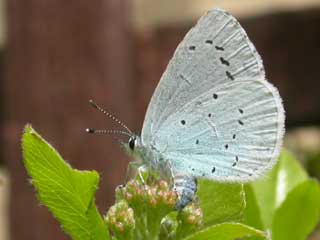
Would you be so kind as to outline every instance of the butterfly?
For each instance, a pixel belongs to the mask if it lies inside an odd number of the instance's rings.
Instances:
[[[143,125],[141,136],[132,133],[127,127],[114,117],[92,102],[93,105],[120,123],[127,130],[119,132],[130,137],[126,149],[136,162],[150,170],[159,172],[173,179],[173,186],[179,197],[176,208],[181,209],[194,199],[197,188],[197,178],[203,178],[221,182],[232,182],[243,183],[255,180],[261,176],[276,163],[281,149],[284,132],[284,110],[281,98],[276,88],[266,80],[264,68],[261,58],[244,30],[236,19],[224,10],[218,9],[213,9],[200,18],[198,22],[186,35],[177,48],[158,84],[149,104]],[[88,132],[100,132],[89,128]]]

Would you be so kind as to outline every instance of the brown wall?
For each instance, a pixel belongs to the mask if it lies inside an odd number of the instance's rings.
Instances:
[[[132,98],[130,94],[130,38],[127,27],[127,10],[126,1],[43,1],[39,0],[23,1],[8,1],[8,14],[9,28],[7,60],[7,72],[4,84],[3,99],[4,110],[3,114],[4,124],[5,153],[4,158],[11,171],[12,182],[11,213],[12,239],[34,240],[39,239],[67,239],[45,207],[40,207],[36,199],[33,188],[29,183],[21,161],[20,138],[24,124],[30,123],[75,167],[81,169],[96,169],[103,175],[98,196],[98,203],[103,213],[113,201],[114,187],[122,181],[127,161],[110,137],[91,137],[84,132],[85,127],[102,127],[111,128],[110,123],[103,115],[90,107],[87,101],[91,98],[108,107],[111,112],[118,112],[122,119],[130,125],[132,117]]]

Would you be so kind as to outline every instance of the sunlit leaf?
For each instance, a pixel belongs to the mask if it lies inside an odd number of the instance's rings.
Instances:
[[[238,223],[221,223],[223,224],[218,224],[207,228],[192,235],[184,239],[187,240],[231,240],[238,239],[253,236],[262,237],[260,238],[265,239],[265,233],[261,231],[245,225]]]
[[[245,197],[243,187],[243,185],[239,184],[233,184],[219,183],[207,180],[199,180],[199,187],[197,195],[199,196],[200,203],[203,213],[204,217],[203,221],[206,226],[223,222],[228,221],[238,221],[242,220],[244,208],[245,208]]]
[[[270,228],[272,223],[273,216],[276,208],[284,201],[289,191],[290,191],[297,185],[307,179],[307,175],[305,171],[289,152],[283,150],[281,154],[278,162],[275,166],[263,179],[253,183],[251,185],[256,198],[257,204],[260,210],[261,218],[264,229]]]
[[[94,171],[80,171],[72,169],[61,157],[56,150],[43,139],[30,126],[26,126],[22,141],[24,164],[28,173],[32,179],[33,184],[37,190],[39,199],[52,213],[61,224],[64,231],[70,235],[75,240],[90,240],[94,239],[101,240],[105,240],[109,239],[109,234],[101,216],[98,212],[94,203],[94,197],[99,180],[99,175]]]

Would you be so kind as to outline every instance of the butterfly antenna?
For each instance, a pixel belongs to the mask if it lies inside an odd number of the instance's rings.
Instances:
[[[87,133],[96,134],[114,134],[125,135],[131,137],[131,136],[128,132],[117,130],[100,130],[89,128],[87,128],[86,131]]]
[[[108,112],[98,105],[92,100],[89,100],[89,102],[92,106],[100,111],[106,115],[106,116],[110,118],[121,126],[127,130],[130,135],[130,137],[133,133],[132,132],[127,126],[114,116]],[[99,130],[98,130],[96,131],[101,131]]]

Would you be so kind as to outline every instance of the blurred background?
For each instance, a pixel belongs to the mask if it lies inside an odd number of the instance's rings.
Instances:
[[[111,137],[87,135],[84,130],[88,127],[112,129],[117,126],[87,104],[91,98],[117,116],[136,132],[140,131],[148,102],[158,81],[177,45],[196,20],[208,10],[218,6],[227,10],[239,19],[264,61],[268,79],[279,88],[285,106],[287,132],[285,144],[299,159],[312,176],[320,178],[320,73],[319,69],[320,45],[320,0],[177,0],[142,0],[46,1],[36,0],[22,1],[14,0],[8,1],[0,0],[0,65],[1,93],[0,106],[1,110],[0,179],[0,240],[13,240],[68,239],[45,207],[39,205],[22,164],[20,139],[24,125],[29,123],[60,152],[63,157],[74,167],[80,169],[96,169],[102,176],[97,202],[101,213],[105,213],[114,200],[114,187],[123,183],[128,159]],[[309,239],[320,239],[316,231]]]

